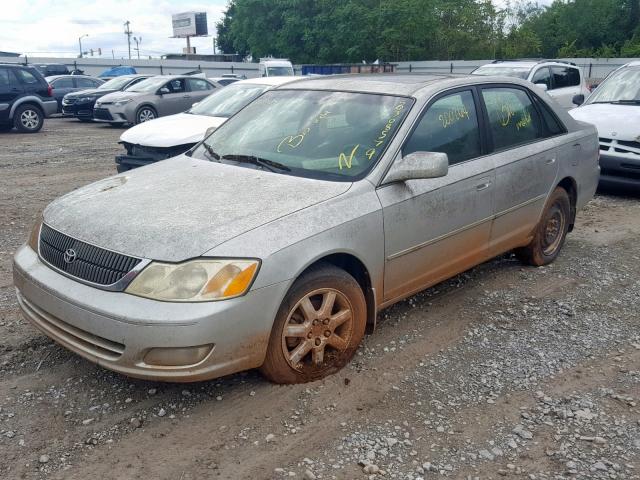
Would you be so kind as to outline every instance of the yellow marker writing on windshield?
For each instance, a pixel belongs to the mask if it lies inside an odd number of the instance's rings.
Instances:
[[[345,167],[350,169],[352,166],[353,159],[355,158],[355,154],[358,149],[360,146],[358,143],[353,149],[348,158],[344,153],[340,153],[339,158],[339,169],[342,170],[343,168],[343,161],[345,165]]]

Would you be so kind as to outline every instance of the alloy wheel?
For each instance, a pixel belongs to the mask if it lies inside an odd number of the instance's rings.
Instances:
[[[38,127],[40,119],[37,111],[29,109],[22,111],[20,117],[20,121],[23,126],[27,129],[32,130]]]

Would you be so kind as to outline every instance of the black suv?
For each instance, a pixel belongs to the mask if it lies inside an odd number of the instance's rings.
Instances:
[[[57,111],[57,101],[53,98],[51,87],[37,69],[29,65],[9,64],[0,64],[0,131],[8,131],[15,127],[19,131],[25,133],[36,133],[43,127],[44,119]]]

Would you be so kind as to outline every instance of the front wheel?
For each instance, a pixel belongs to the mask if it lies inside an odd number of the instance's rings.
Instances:
[[[569,227],[571,211],[571,206],[569,197],[566,191],[561,187],[557,187],[549,198],[540,221],[536,228],[533,239],[528,246],[518,249],[515,252],[518,258],[525,263],[535,266],[547,265],[555,260],[564,244]]]
[[[340,370],[353,356],[363,338],[366,326],[366,303],[363,291],[358,283],[350,274],[330,264],[326,264],[308,272],[296,281],[283,301],[276,317],[269,342],[267,354],[260,371],[271,381],[284,384],[301,383],[317,380]]]
[[[146,106],[139,108],[136,114],[136,124],[143,123],[157,118],[157,113],[153,108]]]

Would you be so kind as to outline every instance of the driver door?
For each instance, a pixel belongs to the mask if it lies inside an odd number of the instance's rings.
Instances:
[[[158,104],[157,108],[159,116],[172,115],[186,110],[188,108],[184,108],[185,102],[188,102],[189,95],[186,88],[186,83],[185,79],[173,79],[163,86],[161,90],[167,89],[169,93],[163,93],[162,97],[158,100]]]
[[[492,158],[482,155],[486,148],[479,120],[477,93],[474,89],[461,89],[443,94],[432,102],[408,138],[402,150],[402,156],[417,151],[443,152],[449,156],[449,173],[441,178],[412,180],[384,185],[377,189],[377,193],[383,207],[385,247],[384,302],[391,302],[408,296],[463,271],[488,259],[493,207],[495,173]]]

